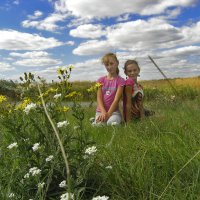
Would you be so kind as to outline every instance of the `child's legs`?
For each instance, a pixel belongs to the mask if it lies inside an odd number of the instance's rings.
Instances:
[[[113,113],[109,119],[107,121],[107,125],[112,125],[112,123],[120,124],[122,122],[122,118],[120,112],[116,111],[118,112],[113,112]]]

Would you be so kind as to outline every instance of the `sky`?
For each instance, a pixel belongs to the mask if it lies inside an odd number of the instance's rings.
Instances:
[[[163,77],[147,56],[151,56],[168,78],[200,76],[200,0],[108,0],[0,0],[0,79],[16,80],[19,81],[19,77],[25,72],[30,72],[40,76],[48,81],[57,80],[56,70],[60,67],[74,66],[71,77],[71,81],[95,81],[101,76],[106,75],[105,67],[101,63],[101,57],[108,52],[116,53],[119,61],[120,76],[125,77],[123,70],[124,63],[128,59],[136,59],[141,67],[140,80],[145,80],[162,79]]]

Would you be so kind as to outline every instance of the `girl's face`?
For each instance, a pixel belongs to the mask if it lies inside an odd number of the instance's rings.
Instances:
[[[117,74],[118,63],[115,58],[111,57],[109,58],[108,59],[106,63],[104,63],[104,64],[106,68],[106,69],[108,72],[109,73],[113,75]]]
[[[134,79],[132,80],[137,80],[138,74],[139,76],[140,71],[139,67],[135,64],[128,64],[130,65],[126,66],[125,74],[130,78]]]

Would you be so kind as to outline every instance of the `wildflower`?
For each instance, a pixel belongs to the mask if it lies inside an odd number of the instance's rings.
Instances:
[[[70,71],[75,67],[71,65],[67,68],[70,70]]]
[[[112,166],[109,165],[109,166],[104,167],[107,169],[112,169]]]
[[[80,129],[80,126],[78,125],[76,126],[74,126],[74,130]]]
[[[32,148],[34,150],[32,151],[37,151],[40,147],[39,148],[40,143],[35,143]]]
[[[7,101],[7,98],[5,96],[1,95],[0,96],[0,103],[5,102],[3,101]]]
[[[66,112],[71,108],[64,106],[63,108],[64,113],[65,112]]]
[[[100,83],[96,83],[96,84],[92,86],[88,89],[86,90],[89,92],[95,92],[98,88],[102,86],[102,84]]]
[[[31,103],[29,104],[25,107],[24,111],[27,115],[29,113],[31,109],[35,109],[36,108],[36,104],[35,103]]]
[[[31,168],[29,169],[29,173],[33,176],[39,175],[41,172],[41,170],[36,167]]]
[[[44,187],[45,183],[43,181],[42,183],[38,183],[38,188],[42,189]]]
[[[103,85],[100,83],[96,83],[95,86],[97,88],[101,87]]]
[[[80,92],[72,91],[74,92],[70,92],[67,96],[66,94],[65,98],[69,98],[81,96],[81,93]]]
[[[170,98],[171,101],[175,101],[176,96],[175,95],[171,95]]]
[[[61,195],[60,200],[68,200],[69,196],[70,198],[70,200],[73,200],[74,198],[74,194],[68,193],[64,193],[66,194]]]
[[[11,144],[6,148],[11,149],[15,147],[19,147],[18,146],[17,142],[15,142]]]
[[[26,179],[30,177],[30,174],[28,173],[24,175],[25,180]]]
[[[47,162],[51,161],[54,157],[55,156],[51,155],[50,156],[46,158],[46,162]]]
[[[59,185],[59,187],[63,188],[67,186],[66,184],[66,180],[63,180]]]
[[[85,154],[92,155],[97,151],[97,148],[95,146],[91,146],[93,147],[90,147],[85,150]]]
[[[93,197],[92,200],[108,200],[110,198],[108,197],[104,195],[105,196],[101,196]]]
[[[9,198],[11,198],[15,197],[15,194],[14,193],[10,193],[9,196]]]
[[[57,74],[60,75],[61,75],[65,72],[64,71],[60,66],[57,70]]]
[[[68,125],[70,123],[67,121],[61,121],[63,122],[58,122],[57,125],[58,128],[64,127]]]
[[[50,95],[50,93],[53,93],[57,92],[58,88],[54,89],[55,88],[49,88],[46,92],[42,94],[42,97],[46,97]]]
[[[26,99],[14,109],[17,110],[24,110],[24,109],[27,105],[31,103],[31,99],[29,98]]]
[[[61,93],[59,94],[54,95],[54,97],[53,98],[57,99],[61,97]]]

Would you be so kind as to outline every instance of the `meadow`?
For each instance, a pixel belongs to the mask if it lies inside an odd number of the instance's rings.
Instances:
[[[69,83],[71,68],[59,72],[60,82],[50,85],[41,79],[37,80],[30,74],[21,78],[23,82],[14,89],[22,93],[13,96],[4,94],[0,95],[0,185],[0,199],[45,200],[69,199],[84,200],[153,200],[161,199],[192,200],[200,199],[200,125],[199,121],[200,99],[200,77],[171,80],[177,90],[175,95],[165,80],[151,81],[142,82],[145,89],[145,107],[155,111],[155,115],[140,121],[136,121],[127,125],[96,127],[92,126],[90,118],[94,117],[95,105],[82,106],[80,100],[94,102],[96,88],[91,82],[81,83]],[[18,99],[20,103],[13,102],[13,97]]]

